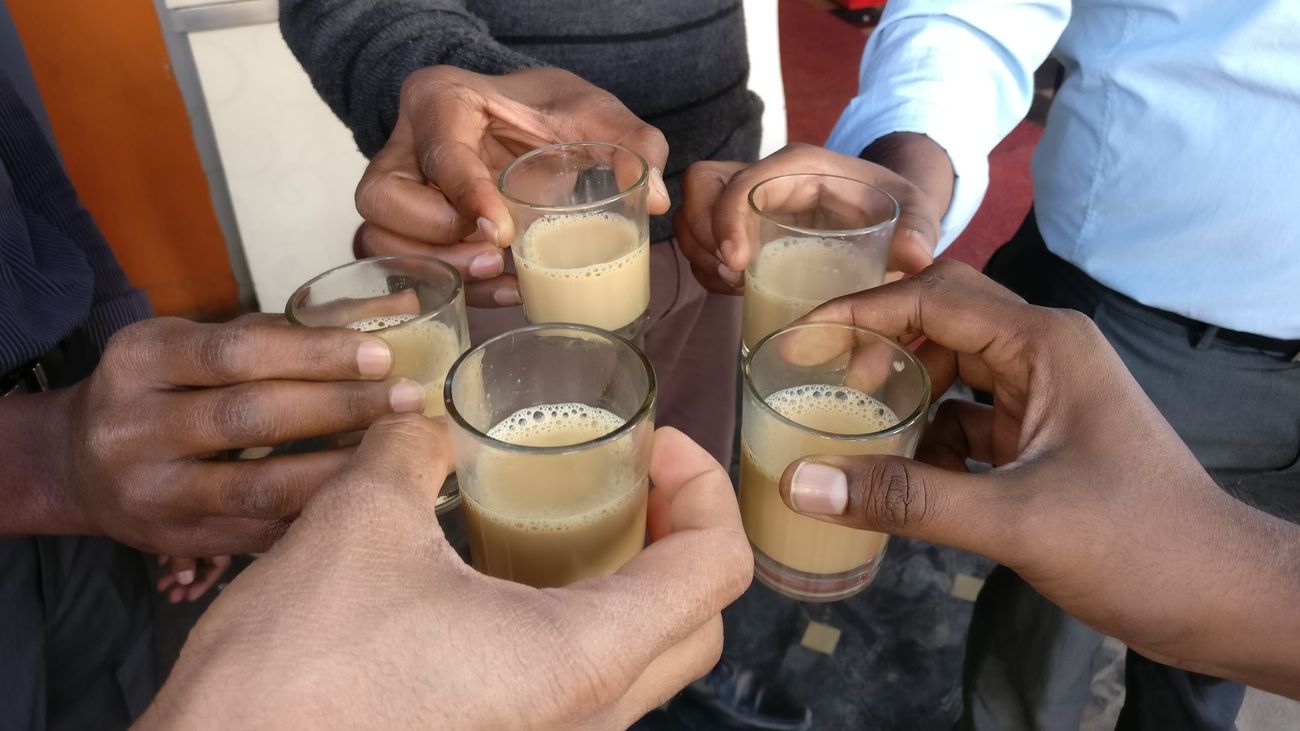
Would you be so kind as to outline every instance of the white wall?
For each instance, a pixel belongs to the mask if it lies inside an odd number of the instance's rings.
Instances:
[[[743,0],[751,65],[749,88],[764,100],[763,135],[760,155],[765,156],[785,145],[787,138],[786,112],[780,61],[778,26],[778,0]]]
[[[281,311],[295,287],[321,272],[350,260],[352,237],[361,220],[354,207],[353,192],[367,164],[348,131],[316,93],[307,76],[282,39],[275,23],[192,33],[190,41],[259,305],[263,311]]]

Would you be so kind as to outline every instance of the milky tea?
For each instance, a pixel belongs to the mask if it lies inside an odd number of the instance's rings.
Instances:
[[[570,452],[546,453],[482,449],[472,467],[474,490],[465,494],[464,505],[473,565],[483,573],[537,587],[558,587],[592,576],[611,574],[640,551],[645,543],[647,479],[634,468],[633,441],[628,433],[607,443]],[[625,420],[604,409],[577,403],[539,405],[520,410],[489,429],[487,436],[512,445],[531,447],[558,447],[581,444],[606,435],[623,426]]]

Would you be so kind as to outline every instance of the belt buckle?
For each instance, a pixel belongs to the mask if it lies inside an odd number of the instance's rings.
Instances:
[[[48,376],[42,364],[38,361],[17,369],[8,376],[13,379],[12,385],[0,385],[4,390],[0,394],[0,398],[21,394],[42,392],[50,390]]]

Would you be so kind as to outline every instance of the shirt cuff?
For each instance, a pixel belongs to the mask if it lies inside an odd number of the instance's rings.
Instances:
[[[957,110],[931,108],[926,114],[900,107],[888,113],[867,114],[861,108],[862,98],[854,98],[831,133],[826,145],[831,150],[856,157],[867,147],[878,139],[892,133],[901,132],[921,134],[930,138],[948,154],[955,176],[951,202],[941,221],[941,236],[934,253],[938,255],[951,244],[970,222],[981,203],[988,186],[988,161],[986,155],[967,151],[962,143],[969,138],[969,132],[956,125],[939,121],[945,118],[959,120],[964,116]]]

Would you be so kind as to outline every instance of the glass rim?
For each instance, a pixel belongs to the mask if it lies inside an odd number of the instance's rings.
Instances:
[[[474,439],[505,450],[528,454],[562,454],[587,450],[616,440],[644,421],[654,407],[657,396],[657,381],[653,367],[647,357],[627,339],[609,331],[590,326],[573,323],[556,322],[528,325],[497,335],[462,353],[449,368],[444,382],[443,395],[446,414],[452,421]],[[454,378],[471,355],[507,337],[539,332],[545,330],[576,331],[597,336],[607,341],[630,350],[642,366],[647,376],[646,393],[638,409],[617,428],[599,437],[575,444],[545,447],[512,444],[492,437],[468,422],[454,403]]]
[[[296,288],[287,301],[285,307],[286,318],[295,326],[314,327],[301,321],[294,313],[295,305],[301,293],[306,289],[328,277],[350,268],[395,261],[418,261],[422,263],[430,263],[450,274],[453,284],[451,291],[443,301],[428,311],[396,325],[367,332],[376,333],[414,323],[423,322],[436,317],[441,314],[449,307],[453,306],[464,290],[463,278],[455,267],[435,257],[424,255],[387,255],[359,259],[336,266],[313,277]]]
[[[604,206],[624,198],[638,190],[646,188],[648,184],[649,172],[648,162],[638,153],[626,147],[613,143],[594,141],[583,141],[554,144],[534,149],[518,157],[504,168],[498,177],[497,187],[502,196],[510,203],[546,213],[577,213]],[[544,154],[561,151],[567,148],[591,148],[594,147],[605,148],[628,153],[641,164],[641,174],[631,185],[610,196],[594,201],[568,206],[553,206],[523,200],[515,196],[507,189],[506,178],[518,166]]]
[[[756,183],[750,190],[747,196],[750,209],[760,217],[787,230],[808,236],[831,237],[863,236],[882,229],[888,226],[896,224],[901,214],[900,204],[891,194],[876,185],[850,177],[832,174],[811,172],[809,173],[790,173],[771,177]],[[892,214],[884,220],[866,227],[847,229],[817,229],[798,226],[781,222],[764,212],[755,199],[755,193],[766,184],[795,177],[833,179],[850,182],[869,188],[883,196],[890,203]]]
[[[856,325],[834,322],[823,321],[790,324],[761,338],[743,359],[742,370],[746,392],[754,396],[764,411],[781,422],[804,432],[841,441],[861,441],[874,440],[894,435],[910,428],[919,420],[924,419],[928,411],[932,386],[928,371],[916,356],[892,338],[878,331]],[[834,327],[872,336],[889,345],[920,371],[922,383],[921,397],[913,411],[894,425],[882,430],[860,434],[847,434],[826,431],[807,426],[782,415],[770,406],[754,385],[751,373],[753,358],[760,350],[777,336],[800,329],[818,327]]]

